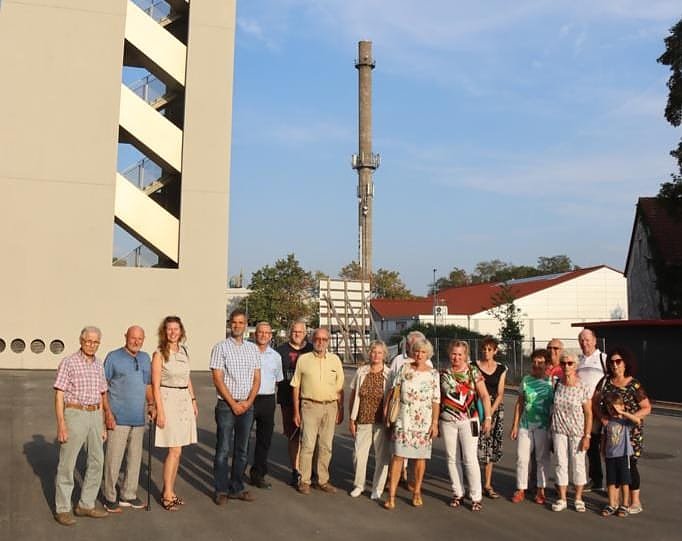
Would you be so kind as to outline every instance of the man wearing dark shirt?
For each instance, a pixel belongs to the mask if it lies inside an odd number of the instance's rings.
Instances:
[[[300,444],[300,433],[293,420],[294,416],[292,388],[290,382],[294,374],[299,356],[312,351],[312,345],[306,339],[306,323],[302,320],[296,320],[289,327],[289,341],[276,349],[282,359],[283,381],[278,385],[277,394],[277,401],[281,407],[283,431],[285,436],[289,439],[288,448],[292,471],[291,486],[298,486],[300,478],[298,467]]]

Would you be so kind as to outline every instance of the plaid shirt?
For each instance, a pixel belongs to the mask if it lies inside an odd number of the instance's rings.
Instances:
[[[80,350],[64,358],[59,365],[55,382],[53,388],[64,392],[64,403],[75,403],[86,406],[100,403],[102,394],[108,389],[104,373],[103,364],[99,358],[95,357],[93,362],[88,360]]]
[[[223,371],[225,385],[234,399],[238,401],[247,399],[253,386],[254,376],[254,371],[261,368],[259,350],[254,343],[245,341],[239,344],[231,337],[216,344],[212,350],[209,368]]]

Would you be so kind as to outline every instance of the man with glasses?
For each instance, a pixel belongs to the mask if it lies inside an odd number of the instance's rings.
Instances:
[[[103,397],[107,390],[102,361],[95,354],[101,342],[101,332],[97,327],[87,326],[80,333],[80,350],[64,358],[59,365],[55,382],[53,386],[55,390],[55,410],[57,425],[57,439],[60,443],[59,460],[55,482],[55,519],[60,525],[71,526],[76,522],[71,513],[72,505],[71,498],[74,486],[74,471],[80,450],[84,447],[87,454],[87,463],[81,489],[80,501],[74,510],[75,515],[96,518],[107,518],[107,512],[95,505],[102,477],[103,461],[103,441],[107,437],[101,408]]]
[[[313,352],[302,355],[298,360],[291,384],[293,391],[294,424],[302,429],[300,457],[301,480],[297,488],[301,494],[310,494],[313,454],[317,443],[318,450],[317,469],[319,489],[327,493],[335,493],[337,489],[329,483],[329,465],[331,460],[332,448],[335,426],[343,421],[343,391],[344,375],[342,363],[338,356],[327,351],[330,336],[327,329],[319,328],[313,332]]]
[[[108,432],[104,468],[104,480],[102,490],[105,509],[110,513],[121,513],[121,506],[140,510],[145,505],[137,496],[146,419],[145,414],[154,417],[151,377],[150,355],[141,350],[145,339],[144,330],[139,326],[130,326],[125,335],[125,345],[107,354],[104,363],[104,370],[109,389],[103,401],[105,424]],[[119,486],[120,499],[117,495],[116,486],[124,456],[126,456],[126,469],[123,481]]]
[[[580,379],[590,389],[590,396],[594,395],[597,385],[606,373],[605,360],[607,356],[597,348],[597,338],[592,330],[587,328],[579,333],[578,340],[582,353],[578,356],[577,374]],[[598,413],[593,406],[593,415],[596,420],[592,424],[592,432],[590,438],[590,445],[587,451],[588,468],[589,480],[584,489],[585,492],[596,491],[604,492],[603,481],[603,471],[601,463],[600,445],[601,437],[601,423],[596,421]]]
[[[298,429],[294,423],[293,390],[290,384],[294,374],[299,357],[304,354],[313,351],[313,345],[306,340],[306,324],[304,320],[296,320],[290,326],[288,335],[290,340],[277,348],[277,353],[281,356],[282,362],[283,381],[277,387],[277,401],[280,405],[282,418],[283,433],[288,439],[288,450],[292,472],[290,486],[297,487],[300,481],[299,462],[300,440]]]
[[[254,456],[254,461],[250,471],[250,480],[253,485],[262,489],[270,489],[271,485],[265,478],[267,471],[267,460],[274,427],[274,418],[276,406],[275,393],[277,384],[283,380],[282,367],[282,360],[280,356],[270,345],[272,338],[272,330],[270,324],[266,322],[259,322],[255,329],[255,341],[259,351],[261,366],[261,378],[259,390],[254,402],[254,423],[256,427],[256,434]]]
[[[548,342],[546,349],[549,353],[549,362],[545,368],[545,375],[549,377],[554,377],[561,378],[563,374],[563,371],[560,365],[560,358],[564,351],[564,346],[561,340],[554,338]]]

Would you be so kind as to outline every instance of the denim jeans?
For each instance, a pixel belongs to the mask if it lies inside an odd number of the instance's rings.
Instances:
[[[217,434],[216,449],[214,461],[214,476],[215,490],[217,494],[224,494],[237,495],[243,492],[245,488],[242,479],[246,468],[249,436],[253,419],[253,407],[241,415],[236,416],[226,402],[218,399],[215,409],[215,418],[217,426]],[[231,471],[228,467],[228,459],[234,443],[232,466]]]

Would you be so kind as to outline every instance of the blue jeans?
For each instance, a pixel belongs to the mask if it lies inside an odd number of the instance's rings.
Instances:
[[[242,480],[247,465],[248,445],[249,437],[253,420],[253,407],[241,415],[236,416],[226,402],[218,399],[215,409],[215,418],[217,426],[217,434],[216,449],[214,461],[214,481],[216,494],[238,495],[246,489]],[[228,469],[228,461],[232,444],[234,443],[232,466],[231,470]]]

